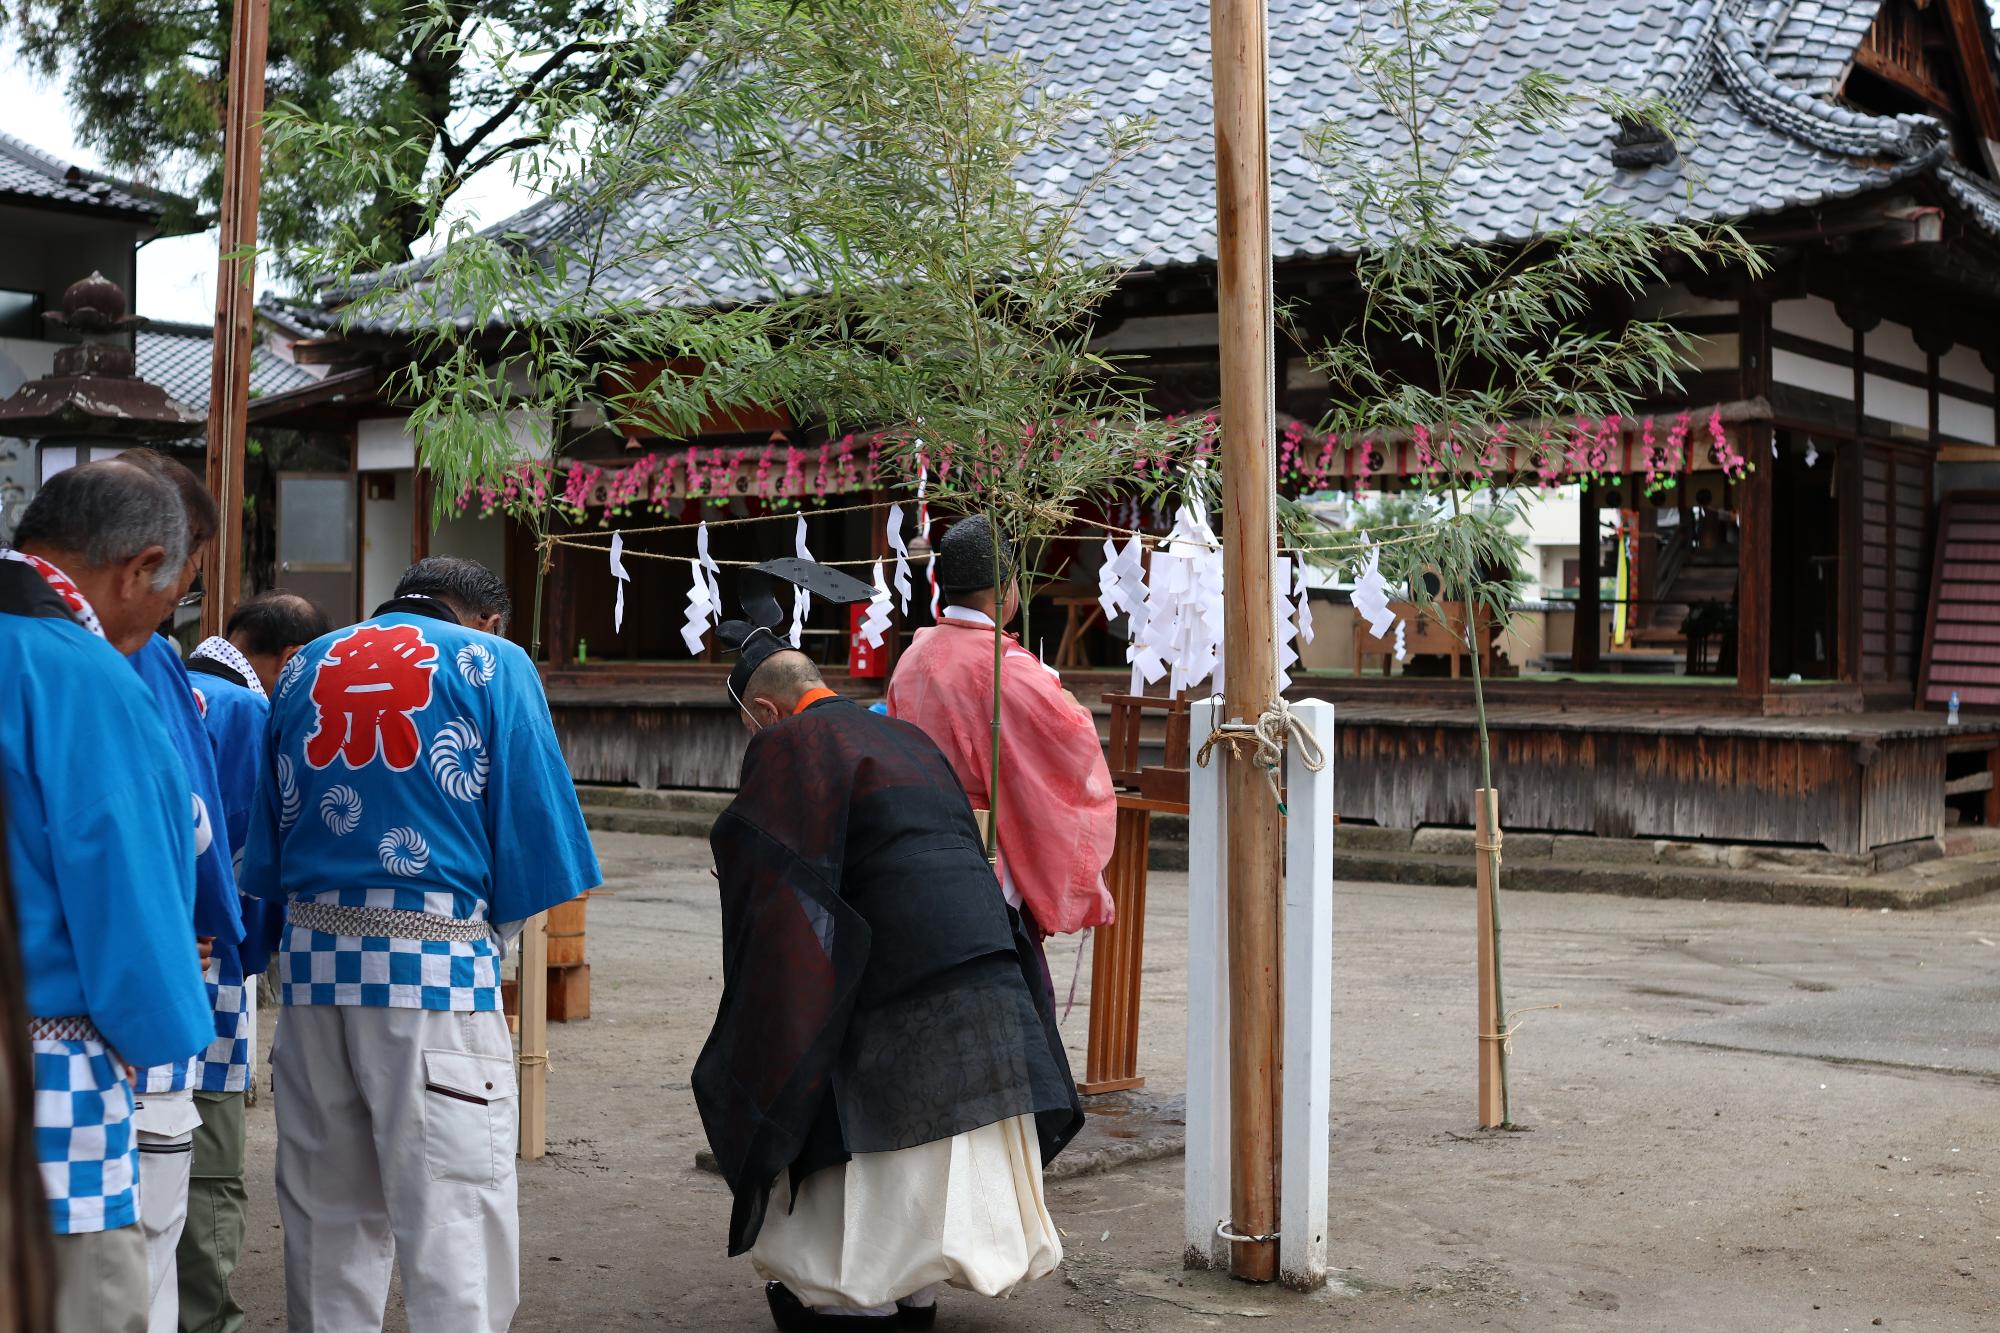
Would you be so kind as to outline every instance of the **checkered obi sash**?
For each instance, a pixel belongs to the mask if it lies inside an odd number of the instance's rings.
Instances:
[[[102,1043],[102,1039],[94,1024],[88,1017],[80,1016],[29,1018],[28,1033],[31,1041],[96,1041]]]
[[[289,924],[296,928],[334,936],[392,938],[448,942],[474,942],[489,937],[492,928],[484,920],[463,920],[424,912],[382,908],[348,906],[296,900],[288,905]]]

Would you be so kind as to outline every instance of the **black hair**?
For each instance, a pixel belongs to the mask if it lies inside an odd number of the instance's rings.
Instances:
[[[394,596],[426,596],[446,601],[462,612],[475,618],[498,614],[504,627],[511,616],[511,598],[502,579],[477,561],[454,557],[432,556],[416,562],[405,571],[395,589]]]
[[[257,656],[275,656],[290,648],[302,646],[328,632],[331,626],[327,616],[318,606],[302,595],[282,590],[270,590],[240,601],[227,620],[225,634],[244,653]]]

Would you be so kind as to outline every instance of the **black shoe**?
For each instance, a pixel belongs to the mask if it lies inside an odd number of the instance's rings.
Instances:
[[[896,1315],[897,1324],[901,1328],[907,1329],[928,1330],[935,1326],[938,1304],[934,1301],[929,1304],[921,1306],[906,1305],[899,1302]]]
[[[767,1302],[779,1333],[856,1333],[870,1326],[881,1327],[893,1324],[900,1327],[931,1328],[935,1317],[935,1306],[922,1310],[899,1308],[896,1314],[876,1316],[823,1316],[806,1306],[780,1282],[766,1283]],[[921,1318],[923,1323],[904,1322],[912,1317]]]

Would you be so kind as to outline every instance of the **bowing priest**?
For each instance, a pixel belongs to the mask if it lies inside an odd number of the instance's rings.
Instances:
[[[737,795],[710,834],[723,908],[724,989],[716,1022],[694,1070],[693,1087],[710,1143],[734,1195],[728,1251],[750,1253],[780,1331],[931,1325],[939,1283],[995,1297],[1056,1268],[1062,1247],[1042,1194],[1042,1168],[1081,1127],[1082,1111],[1022,921],[999,894],[970,806],[939,749],[916,728],[870,712],[828,689],[810,660],[774,633],[782,614],[768,583],[779,578],[835,603],[866,599],[869,586],[805,560],[776,560],[745,574],[747,620],[722,626],[723,642],[741,651],[727,688],[752,734]]]
[[[1037,941],[1113,922],[1115,908],[1102,876],[1117,834],[1115,796],[1094,717],[1037,658],[1007,634],[1001,664],[1001,781],[997,804],[999,875],[1008,903],[1022,913]],[[995,620],[1010,624],[1020,609],[1011,551],[1002,540],[996,561],[995,536],[987,518],[976,515],[957,520],[936,545],[935,570],[944,603],[936,626],[918,630],[898,662],[886,695],[890,716],[913,723],[937,743],[976,808],[990,809]]]

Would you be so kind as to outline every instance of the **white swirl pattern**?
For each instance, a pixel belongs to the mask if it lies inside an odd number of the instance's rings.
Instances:
[[[429,762],[434,778],[445,793],[457,800],[470,802],[479,798],[487,787],[491,763],[475,726],[469,719],[459,718],[445,725],[434,738],[429,749]]]
[[[280,754],[275,760],[275,769],[280,798],[279,825],[281,830],[288,829],[297,821],[302,809],[302,797],[296,781],[292,762],[289,756]]]
[[[345,836],[357,828],[362,812],[362,800],[358,791],[350,785],[340,784],[329,789],[319,801],[319,812],[329,831],[338,836]]]
[[[276,691],[281,698],[287,696],[305,670],[306,662],[303,652],[296,652],[291,658],[281,672]]]
[[[194,835],[196,857],[206,854],[213,842],[213,831],[208,810],[200,796],[196,793],[193,798]]]
[[[461,675],[468,684],[478,688],[490,683],[497,671],[497,660],[491,649],[477,642],[465,644],[456,655],[456,662]]]
[[[410,878],[420,875],[429,865],[430,853],[427,843],[417,831],[408,827],[396,827],[385,834],[378,846],[378,853],[385,870],[399,877]]]

